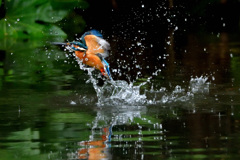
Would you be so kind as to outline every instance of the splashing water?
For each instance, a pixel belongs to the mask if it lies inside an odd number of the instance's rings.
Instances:
[[[209,91],[209,84],[211,84],[207,82],[208,77],[207,79],[207,77],[200,76],[202,77],[191,78],[189,88],[190,89],[192,93],[208,93]]]
[[[78,64],[79,62],[80,69],[84,70],[88,72],[89,78],[85,83],[92,83],[93,87],[96,92],[98,100],[97,105],[99,106],[112,105],[110,106],[117,105],[131,105],[135,106],[137,105],[156,104],[169,103],[179,101],[183,102],[193,98],[195,94],[207,94],[209,91],[209,82],[207,82],[208,78],[203,76],[199,77],[191,78],[189,84],[189,85],[187,90],[178,85],[177,85],[173,91],[168,91],[163,87],[158,90],[154,90],[153,88],[149,90],[146,89],[141,91],[141,87],[145,85],[150,82],[151,77],[145,82],[143,82],[138,85],[134,85],[133,82],[128,83],[122,80],[116,80],[106,81],[103,86],[98,86],[98,81],[94,78],[93,73],[94,68],[86,68],[84,64],[78,58]]]
[[[118,104],[125,105],[132,105],[161,104],[175,102],[183,102],[187,101],[191,99],[197,94],[207,94],[209,91],[209,84],[211,83],[207,83],[207,77],[206,77],[200,76],[202,77],[191,78],[188,89],[185,89],[178,85],[175,87],[173,91],[168,91],[163,86],[160,90],[156,90],[152,89],[148,90],[146,89],[142,91],[143,93],[141,94],[141,86],[143,86],[151,82],[144,82],[136,86],[133,85],[133,81],[128,84],[126,81],[112,81],[107,83],[102,87],[97,87],[96,85],[97,91],[98,101],[98,105],[120,105]]]
[[[122,105],[127,105],[131,104],[132,105],[141,104],[145,104],[147,100],[147,98],[145,94],[140,94],[140,87],[144,85],[146,82],[143,83],[137,86],[134,86],[132,82],[129,85],[126,81],[118,80],[116,81],[111,81],[107,83],[102,87],[98,90],[97,95],[99,99],[98,100],[98,105],[102,105],[106,104],[117,105],[121,104]]]

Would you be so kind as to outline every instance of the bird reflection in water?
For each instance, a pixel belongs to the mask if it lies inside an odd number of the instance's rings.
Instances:
[[[96,133],[97,131],[96,129],[92,130],[93,134],[90,136],[90,140],[88,141],[83,141],[79,143],[79,145],[84,148],[82,148],[78,150],[78,159],[98,160],[103,159],[110,159],[111,156],[108,149],[110,148],[110,146],[109,142],[111,141],[112,127],[106,127],[100,129],[100,133]],[[96,139],[93,135],[97,135],[100,136],[98,140],[93,140]]]

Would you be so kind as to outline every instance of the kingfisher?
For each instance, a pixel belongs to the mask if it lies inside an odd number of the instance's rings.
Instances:
[[[75,55],[79,58],[82,63],[94,68],[98,70],[106,77],[111,80],[112,80],[112,76],[111,76],[109,63],[104,58],[108,57],[110,46],[110,44],[105,40],[100,32],[96,30],[91,30],[86,32],[81,36],[80,41],[75,41],[66,43],[58,42],[52,42],[52,44],[57,45],[62,45],[67,49],[70,51],[74,51]]]

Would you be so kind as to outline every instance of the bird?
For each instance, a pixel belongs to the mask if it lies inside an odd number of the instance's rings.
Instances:
[[[74,51],[76,57],[78,57],[82,63],[94,68],[100,71],[104,77],[105,76],[108,79],[112,80],[112,78],[110,70],[110,66],[108,62],[104,59],[109,56],[110,45],[104,38],[103,40],[103,35],[98,31],[94,29],[91,30],[86,32],[85,32],[78,41],[69,42],[65,43],[59,42],[52,42],[52,44],[57,45],[61,45],[63,46],[70,51]]]

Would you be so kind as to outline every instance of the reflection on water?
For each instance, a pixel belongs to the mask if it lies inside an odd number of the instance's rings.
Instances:
[[[230,35],[224,33],[215,36],[211,35],[200,36],[193,34],[188,35],[186,44],[178,45],[176,37],[169,37],[172,45],[165,49],[169,59],[162,70],[151,70],[136,81],[128,83],[123,80],[117,80],[115,71],[115,81],[106,83],[102,86],[98,85],[97,74],[88,69],[82,71],[71,55],[67,55],[57,48],[42,48],[37,44],[32,48],[23,48],[19,50],[5,51],[0,60],[0,146],[1,159],[65,159],[179,159],[239,159],[240,113],[240,97],[239,50],[239,42],[234,41]],[[19,47],[23,43],[33,46],[28,42],[18,42]],[[28,53],[24,59],[24,52]]]

